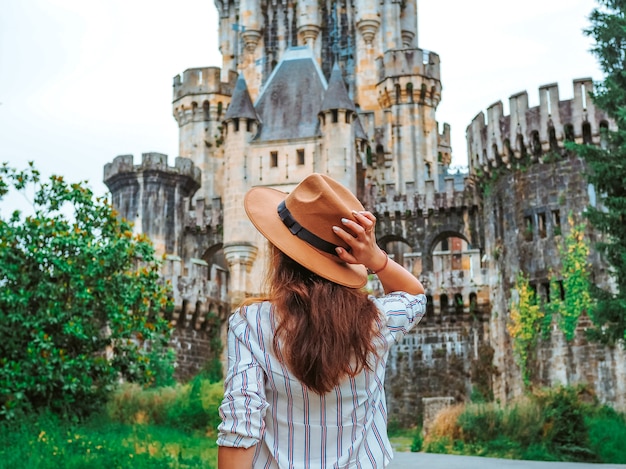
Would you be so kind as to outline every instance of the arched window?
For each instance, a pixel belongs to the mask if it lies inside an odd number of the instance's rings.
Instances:
[[[209,121],[210,119],[210,104],[208,101],[204,101],[203,104],[203,116],[205,121]]]
[[[433,317],[435,313],[434,307],[433,298],[430,294],[426,296],[427,301],[426,310],[426,316]]]
[[[574,141],[575,136],[574,133],[574,126],[570,123],[569,123],[564,126],[565,140],[568,141]]]
[[[517,149],[519,150],[521,158],[525,158],[527,156],[527,152],[523,137],[521,134],[518,134],[517,139]]]
[[[427,90],[426,84],[423,83],[421,86],[420,93],[420,102],[424,102],[425,98],[426,98]]]
[[[413,84],[409,82],[406,86],[406,90],[409,104],[414,102],[413,91]]]
[[[540,139],[539,132],[535,130],[531,133],[531,137],[532,153],[535,157],[537,157],[541,156],[542,150]]]
[[[608,145],[608,136],[609,126],[607,121],[603,120],[604,121],[601,121],[599,125],[600,131],[600,144],[601,148],[606,149],[607,149]]]
[[[448,297],[446,294],[442,294],[441,296],[440,294],[440,308],[441,314],[445,314],[447,311],[449,306],[449,302]]]
[[[556,135],[556,131],[553,125],[550,125],[548,129],[549,141],[550,151],[558,153],[559,151],[559,147]]]
[[[454,296],[454,305],[455,313],[459,315],[463,313],[463,307],[464,307],[462,295],[460,293],[456,293]]]
[[[399,84],[395,84],[397,85],[394,85],[395,91],[395,103],[398,104],[401,102],[401,87]]]
[[[477,293],[473,292],[469,294],[469,308],[470,314],[473,314],[477,312]]]
[[[588,122],[584,122],[582,125],[582,129],[583,143],[586,144],[591,144],[592,142],[592,135],[591,124]]]

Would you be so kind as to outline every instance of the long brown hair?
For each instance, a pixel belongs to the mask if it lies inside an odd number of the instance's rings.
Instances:
[[[305,385],[318,394],[329,393],[345,376],[355,376],[365,368],[372,370],[371,360],[378,352],[377,339],[382,339],[376,323],[380,313],[364,291],[343,286],[322,278],[300,265],[269,243],[269,298],[275,308],[278,319],[278,326],[273,341],[275,353],[284,359],[291,372]]]

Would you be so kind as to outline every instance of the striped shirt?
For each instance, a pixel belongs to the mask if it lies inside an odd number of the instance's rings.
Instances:
[[[309,390],[291,374],[287,367],[274,353],[272,343],[276,325],[273,307],[268,301],[247,306],[243,315],[239,309],[229,319],[228,348],[228,370],[225,382],[225,395],[219,410],[223,422],[219,426],[218,445],[247,448],[256,445],[253,467],[266,469],[331,468],[383,468],[394,456],[386,433],[387,419],[384,383],[386,363],[390,346],[401,339],[425,314],[426,296],[396,292],[378,298],[370,297],[382,313],[379,326],[384,345],[372,371],[365,369],[353,378],[348,377],[326,395],[319,395]]]

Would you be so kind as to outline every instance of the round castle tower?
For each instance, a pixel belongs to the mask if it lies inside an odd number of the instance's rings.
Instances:
[[[111,192],[112,198],[111,202],[122,217],[134,223],[134,232],[146,234],[151,240],[158,254],[168,254],[180,256],[182,248],[182,236],[189,198],[193,196],[200,186],[200,171],[189,159],[177,157],[173,167],[168,166],[167,155],[156,153],[143,153],[140,165],[133,165],[133,155],[122,155],[115,158],[112,163],[107,163],[104,168],[104,182]]]
[[[237,76],[235,72],[229,73],[227,82],[222,82],[220,78],[220,69],[216,67],[205,67],[188,69],[181,75],[174,77],[173,84],[173,114],[179,126],[179,156],[191,159],[202,175],[201,190],[197,193],[195,198],[209,201],[221,195],[223,175],[223,147],[222,122],[232,94]]]
[[[481,111],[467,128],[467,137],[471,177],[483,195],[483,224],[485,232],[485,259],[490,272],[490,284],[501,286],[491,290],[492,317],[490,323],[490,335],[495,350],[494,363],[501,373],[494,378],[494,395],[503,400],[513,397],[515,390],[524,389],[512,351],[512,340],[507,331],[509,305],[518,273],[523,272],[543,303],[565,298],[562,283],[558,291],[551,290],[551,278],[560,276],[563,240],[571,231],[570,223],[578,224],[584,221],[583,213],[588,204],[595,204],[594,189],[587,184],[584,161],[565,149],[565,141],[603,145],[601,128],[611,128],[615,125],[602,111],[595,107],[589,96],[593,86],[591,79],[573,80],[574,98],[561,101],[556,83],[539,88],[540,106],[529,107],[527,91],[509,97],[510,115],[503,115],[501,101],[494,104],[487,109],[488,121]],[[597,362],[597,355],[606,353],[602,363],[609,364],[616,360],[612,352],[598,349],[584,340],[585,317],[582,317],[574,343],[567,342],[556,326],[548,339],[543,341],[537,353],[537,367],[531,370],[533,382],[546,386],[585,382],[594,386],[596,394],[603,400],[612,400],[613,389],[624,388],[625,377],[608,371],[604,380],[599,380],[588,364]],[[609,280],[606,267],[593,248],[589,259],[594,283],[606,286]],[[588,226],[586,233],[587,242],[591,247],[599,235]]]

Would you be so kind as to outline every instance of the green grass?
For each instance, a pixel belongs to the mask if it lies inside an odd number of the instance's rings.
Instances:
[[[84,468],[96,469],[191,468],[217,468],[217,449],[214,436],[199,432],[188,432],[156,425],[124,424],[110,421],[107,417],[97,417],[80,424],[61,421],[55,417],[48,415],[26,421],[14,422],[0,426],[0,468],[15,469],[25,468],[32,469],[75,469]]]

